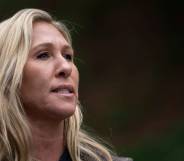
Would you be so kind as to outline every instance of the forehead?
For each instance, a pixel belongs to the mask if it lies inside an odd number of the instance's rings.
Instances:
[[[41,21],[40,22],[36,22],[33,24],[32,41],[32,47],[34,47],[40,44],[41,43],[60,43],[66,46],[70,46],[68,42],[66,40],[61,32],[53,25],[47,22]]]

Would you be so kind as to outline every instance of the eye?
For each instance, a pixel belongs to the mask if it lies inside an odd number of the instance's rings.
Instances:
[[[66,60],[71,61],[73,61],[73,54],[63,54],[63,56]]]
[[[38,59],[42,59],[45,60],[49,58],[50,56],[48,51],[42,51],[44,52],[40,52],[37,56],[36,58]]]

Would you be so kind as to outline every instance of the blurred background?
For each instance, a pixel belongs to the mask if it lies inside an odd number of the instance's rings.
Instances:
[[[184,161],[184,93],[184,79],[183,75],[184,69],[184,47],[182,44],[184,37],[183,31],[184,27],[184,16],[183,11],[184,5],[184,1],[180,0],[171,1],[165,0],[75,0],[20,0],[14,1],[0,0],[0,19],[2,20],[10,16],[22,8],[38,8],[43,9],[49,12],[55,17],[65,22],[71,31],[73,39],[73,44],[76,55],[76,63],[80,71],[80,99],[83,106],[84,118],[85,125],[92,131],[113,145],[116,152],[121,156],[127,156],[131,157],[136,161]]]

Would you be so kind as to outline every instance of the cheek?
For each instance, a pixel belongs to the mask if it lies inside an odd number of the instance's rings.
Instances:
[[[25,66],[24,68],[23,79],[24,83],[29,82],[30,86],[31,84],[34,85],[41,85],[48,81],[52,75],[53,72],[52,71],[53,69],[51,65],[42,63],[35,62],[35,60],[29,60]]]
[[[72,76],[72,79],[74,83],[75,84],[77,97],[78,97],[78,93],[79,81],[79,72],[76,66],[74,65],[71,76]]]
[[[40,67],[39,68],[33,65],[31,65],[27,64],[24,69],[22,82],[21,89],[21,96],[24,98],[30,97],[34,95],[35,96],[36,96],[40,93],[38,92],[42,92],[47,89],[44,87],[47,87],[49,82],[48,76],[48,72],[45,68],[45,70]]]
[[[77,87],[79,84],[79,73],[78,69],[74,64],[72,75],[74,81],[75,81]]]

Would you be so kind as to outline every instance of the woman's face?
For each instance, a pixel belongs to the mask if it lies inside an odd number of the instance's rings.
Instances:
[[[43,119],[41,118],[49,119],[47,118],[58,119],[64,119],[70,116],[74,113],[76,106],[78,98],[78,90],[79,76],[78,71],[73,61],[73,52],[72,48],[62,35],[53,25],[46,22],[36,22],[33,26],[32,40],[32,44],[28,59],[25,65],[23,73],[23,78],[21,88],[21,97],[25,111],[30,118],[36,118]]]

